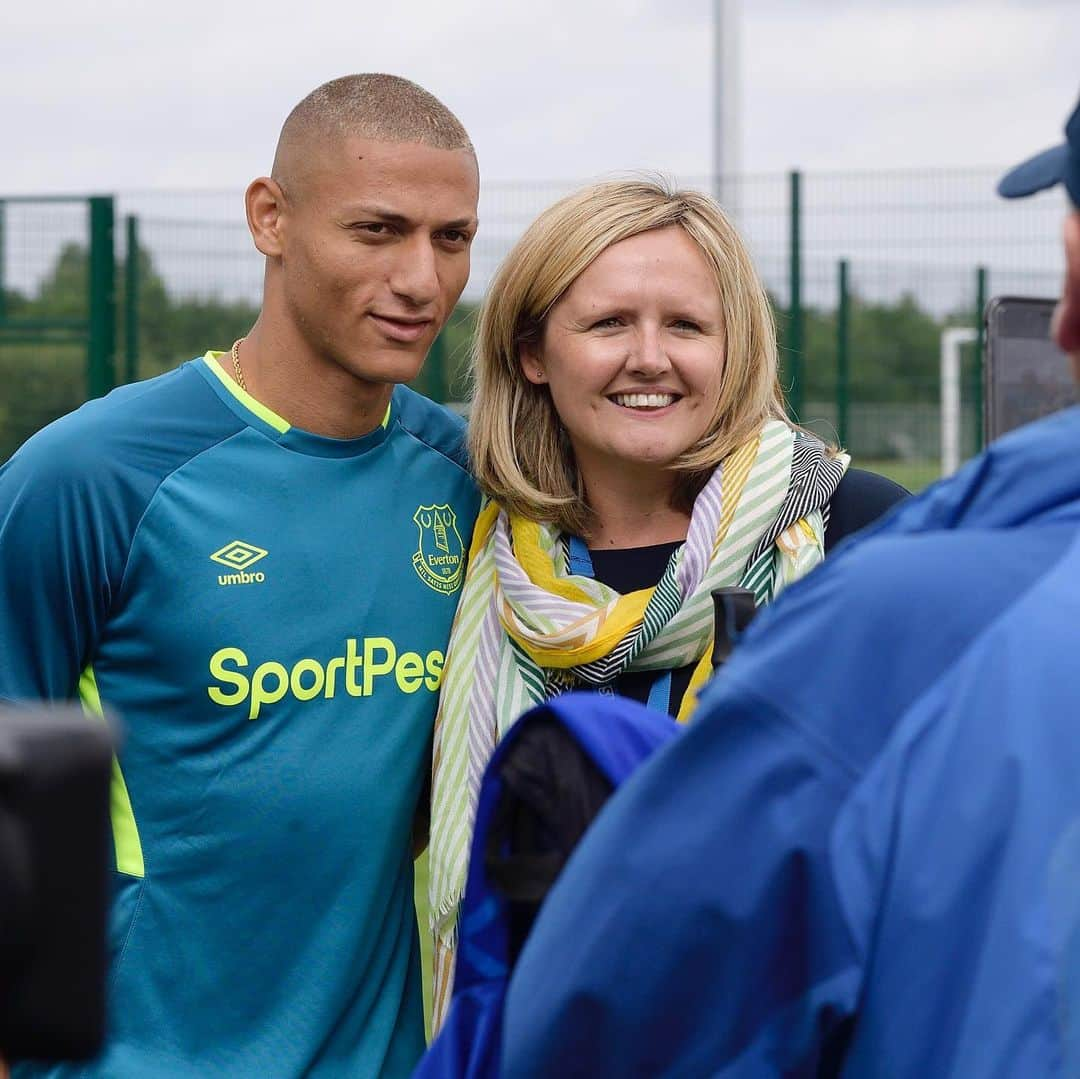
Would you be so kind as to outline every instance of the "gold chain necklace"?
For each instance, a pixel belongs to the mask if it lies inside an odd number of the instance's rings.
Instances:
[[[231,350],[231,355],[237,383],[244,392],[247,392],[245,381],[239,358],[239,346],[246,338],[243,337],[234,341]]]

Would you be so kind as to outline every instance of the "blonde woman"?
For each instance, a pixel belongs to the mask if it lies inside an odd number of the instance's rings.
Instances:
[[[761,605],[818,563],[835,535],[827,534],[831,507],[849,532],[904,495],[902,489],[868,472],[843,483],[849,460],[787,422],[777,375],[776,336],[769,302],[741,239],[715,202],[701,194],[641,181],[596,184],[558,202],[534,222],[501,266],[479,319],[469,437],[473,468],[489,502],[476,523],[467,575],[452,634],[435,733],[431,838],[431,898],[435,951],[435,1026],[449,1004],[456,929],[480,776],[495,745],[523,710],[571,687],[634,696],[685,721],[710,670],[713,589],[735,585],[750,588]]]

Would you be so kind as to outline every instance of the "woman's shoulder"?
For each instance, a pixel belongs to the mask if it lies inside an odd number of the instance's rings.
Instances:
[[[848,468],[836,489],[829,504],[829,521],[825,538],[825,548],[827,552],[845,538],[877,520],[895,505],[910,497],[910,492],[902,486],[885,476],[859,468]]]

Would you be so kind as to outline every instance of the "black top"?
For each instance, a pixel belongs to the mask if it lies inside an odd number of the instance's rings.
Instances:
[[[617,549],[589,549],[595,578],[622,595],[655,586],[660,581],[673,553],[682,545],[682,540],[645,547]]]
[[[860,469],[848,469],[838,486],[830,503],[830,517],[824,544],[826,554],[845,538],[881,517],[886,511],[910,495],[907,490],[886,477]],[[622,594],[653,587],[660,581],[672,553],[682,544],[675,542],[644,547],[619,549],[589,549],[595,578]],[[615,680],[616,693],[647,704],[650,691],[657,677],[656,671],[628,671]],[[677,714],[694,669],[694,664],[673,671],[668,711],[673,717]]]
[[[826,530],[824,547],[826,554],[845,538],[874,522],[893,506],[908,497],[910,493],[905,488],[884,476],[856,468],[849,468],[841,480],[831,500],[829,523]]]

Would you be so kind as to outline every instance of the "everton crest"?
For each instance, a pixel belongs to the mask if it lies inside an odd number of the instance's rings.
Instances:
[[[412,559],[413,566],[422,581],[432,589],[445,594],[453,593],[458,589],[463,575],[465,556],[462,541],[456,527],[456,514],[448,504],[418,507],[413,517],[419,531],[418,547]]]

